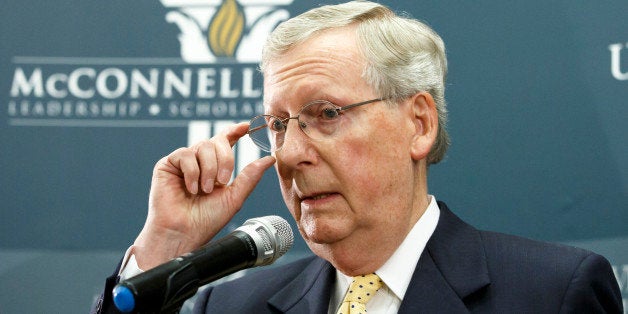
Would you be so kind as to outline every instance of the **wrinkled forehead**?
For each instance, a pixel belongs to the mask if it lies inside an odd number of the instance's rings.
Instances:
[[[289,104],[298,106],[317,99],[337,101],[331,98],[344,97],[351,93],[364,92],[368,86],[363,76],[366,65],[365,59],[357,45],[354,30],[350,28],[338,28],[320,33],[297,45],[268,61],[264,69],[264,104],[266,112]]]

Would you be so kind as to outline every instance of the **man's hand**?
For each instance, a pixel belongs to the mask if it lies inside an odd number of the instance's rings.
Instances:
[[[248,164],[230,185],[229,181],[234,169],[234,155],[232,147],[248,130],[248,123],[242,123],[233,126],[216,136],[190,147],[178,149],[160,160],[154,168],[150,192],[148,216],[144,227],[133,246],[133,252],[140,268],[147,270],[185,253],[192,251],[208,242],[228,223],[241,207],[261,178],[263,174],[276,160],[270,155]]]

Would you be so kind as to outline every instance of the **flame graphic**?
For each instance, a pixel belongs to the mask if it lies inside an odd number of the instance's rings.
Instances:
[[[233,57],[238,46],[243,36],[245,24],[245,20],[243,12],[236,0],[225,0],[217,11],[209,25],[209,33],[208,35],[209,47],[216,57]]]

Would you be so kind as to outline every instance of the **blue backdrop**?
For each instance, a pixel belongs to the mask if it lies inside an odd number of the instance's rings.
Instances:
[[[85,313],[110,272],[143,225],[153,163],[172,150],[209,136],[231,122],[246,120],[261,111],[261,77],[256,71],[262,40],[277,23],[319,4],[297,0],[267,0],[56,1],[6,0],[0,13],[0,201],[0,313]],[[478,227],[542,240],[572,244],[599,252],[611,260],[625,299],[628,295],[628,128],[628,28],[627,1],[534,1],[382,1],[386,5],[429,23],[444,39],[448,49],[449,71],[446,95],[450,112],[450,130],[453,143],[445,161],[430,169],[430,193],[447,202],[459,216]],[[269,171],[228,229],[234,229],[247,218],[272,214],[290,217],[281,200],[274,172]],[[261,153],[244,140],[237,148],[238,169]],[[300,238],[286,260],[308,253]],[[242,31],[228,32],[230,20],[243,22]]]

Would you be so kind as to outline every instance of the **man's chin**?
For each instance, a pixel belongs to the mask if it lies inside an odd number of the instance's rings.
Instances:
[[[323,245],[327,246],[339,243],[351,235],[351,229],[346,225],[340,225],[336,222],[332,224],[326,224],[322,221],[319,221],[300,227],[300,233],[311,248],[312,245]]]

